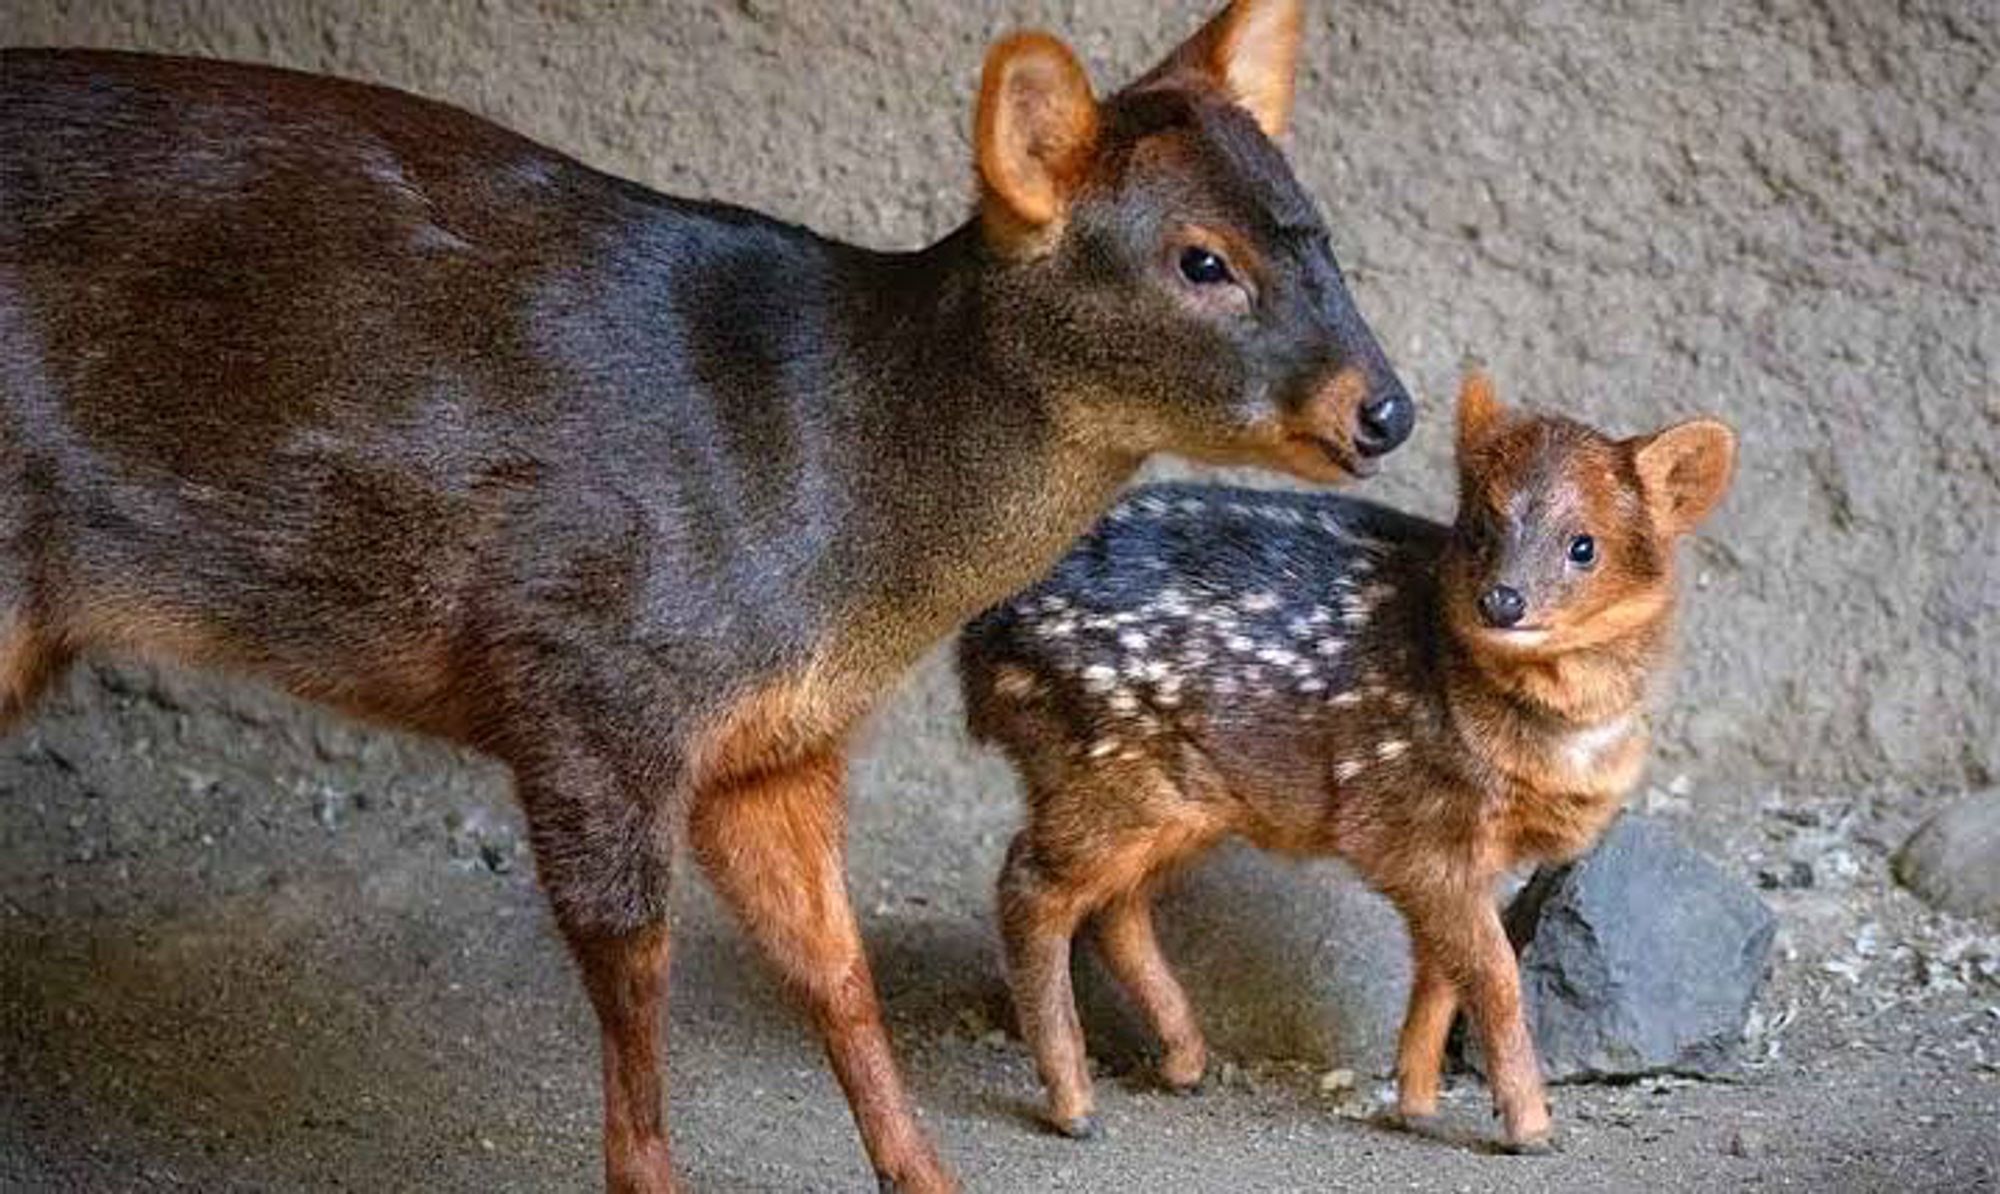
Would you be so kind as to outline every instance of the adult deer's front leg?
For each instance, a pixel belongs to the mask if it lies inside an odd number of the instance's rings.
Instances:
[[[912,1193],[955,1190],[956,1185],[917,1124],[894,1059],[843,878],[844,834],[844,758],[829,753],[697,792],[689,823],[690,843],[716,887],[802,1002],[820,1033],[833,1068],[847,1096],[870,1158],[885,1188]]]
[[[675,1186],[664,1118],[660,1042],[667,981],[669,940],[665,921],[618,937],[571,933],[568,937],[599,1019],[602,1043],[604,1114],[604,1154],[607,1189],[617,1194],[671,1194]]]
[[[669,962],[668,896],[673,859],[668,804],[636,797],[619,783],[617,770],[573,760],[565,764],[515,767],[542,880],[600,1023],[603,1073],[603,1144],[606,1188],[614,1194],[669,1194],[676,1189],[665,1121],[661,1047]]]

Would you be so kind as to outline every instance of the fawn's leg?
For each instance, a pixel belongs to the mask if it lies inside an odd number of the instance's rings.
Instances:
[[[1458,993],[1450,973],[1419,940],[1415,949],[1415,973],[1400,1041],[1397,1072],[1398,1082],[1398,1113],[1407,1120],[1422,1120],[1435,1115],[1444,1050],[1458,1005]]]
[[[1479,1032],[1487,1064],[1488,1081],[1508,1146],[1526,1152],[1545,1147],[1550,1131],[1550,1118],[1537,1055],[1523,1015],[1517,962],[1491,894],[1482,889],[1457,900],[1429,901],[1409,920],[1413,937],[1422,938],[1435,961],[1447,966]]]
[[[1085,1140],[1097,1133],[1085,1044],[1075,1005],[1070,966],[1072,937],[1089,909],[1087,891],[1038,863],[1025,831],[1011,842],[998,885],[998,907],[1009,980],[1019,1028],[1034,1057],[1047,1094],[1049,1119],[1064,1135]]]
[[[1000,919],[1017,1016],[1048,1092],[1050,1120],[1068,1136],[1087,1137],[1096,1131],[1084,1038],[1077,1015],[1069,965],[1072,939],[1084,919],[1105,905],[1143,890],[1161,869],[1211,844],[1222,830],[1206,813],[1188,805],[1157,777],[1119,775],[1066,784],[1031,795],[1030,825],[1011,844],[999,884]]]
[[[884,1189],[928,1194],[957,1188],[917,1123],[894,1060],[844,880],[844,758],[830,753],[697,793],[689,821],[690,842],[716,888],[803,1003],[820,1034]]]
[[[1177,1089],[1190,1090],[1197,1086],[1205,1073],[1207,1059],[1205,1041],[1185,993],[1161,951],[1154,931],[1150,888],[1137,888],[1114,898],[1095,919],[1099,950],[1116,978],[1126,988],[1166,1050],[1160,1069],[1164,1081]]]

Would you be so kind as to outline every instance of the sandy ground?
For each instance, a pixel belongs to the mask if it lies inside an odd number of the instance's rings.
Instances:
[[[515,815],[493,773],[403,742],[291,717],[284,704],[136,672],[109,672],[102,687],[85,673],[0,755],[0,1073],[0,1185],[10,1189],[587,1190],[595,1183],[596,1063],[586,1007],[535,890]],[[1322,1093],[1319,1067],[1235,1058],[1205,1095],[1180,1099],[1152,1089],[1143,1058],[1115,1050],[1103,1060],[1104,1140],[1073,1144],[1037,1128],[1031,1067],[1006,1022],[985,891],[1016,810],[1004,801],[965,802],[952,774],[885,770],[879,751],[857,766],[854,884],[896,1037],[929,1122],[974,1190],[1107,1190],[1159,1184],[1190,1190],[1983,1189],[2000,1187],[2000,931],[1935,915],[1886,881],[1888,857],[1922,800],[1652,789],[1636,801],[1675,822],[1747,879],[1809,861],[1814,886],[1766,892],[1783,921],[1775,968],[1735,1080],[1558,1088],[1561,1152],[1536,1159],[1491,1154],[1484,1090],[1466,1076],[1453,1083],[1445,1139],[1406,1136],[1370,1121],[1380,1082],[1365,1074],[1353,1093]],[[684,1172],[696,1190],[871,1190],[873,1185],[843,1104],[809,1037],[699,882],[686,883],[678,917],[672,1027],[673,1121]],[[882,718],[886,738],[927,715],[911,696]]]

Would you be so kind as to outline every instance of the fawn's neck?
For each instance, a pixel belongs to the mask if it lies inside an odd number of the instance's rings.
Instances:
[[[1533,659],[1507,658],[1463,640],[1439,618],[1440,668],[1445,726],[1474,765],[1466,773],[1486,777],[1484,794],[1503,813],[1494,823],[1497,845],[1510,860],[1569,858],[1592,842],[1615,813],[1642,770],[1650,737],[1647,713],[1649,690],[1663,663],[1668,630],[1664,617],[1612,641],[1557,656]]]

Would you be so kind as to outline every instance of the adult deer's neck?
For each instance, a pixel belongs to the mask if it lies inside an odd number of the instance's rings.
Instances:
[[[1082,418],[1081,396],[1065,390],[1053,365],[1067,349],[996,281],[1003,266],[993,259],[970,224],[926,249],[906,254],[853,253],[839,266],[846,283],[832,290],[851,402],[843,413],[860,451],[852,482],[851,560],[845,570],[885,663],[901,663],[980,610],[1039,577],[1102,512],[1142,460],[1144,452],[1106,441]]]

